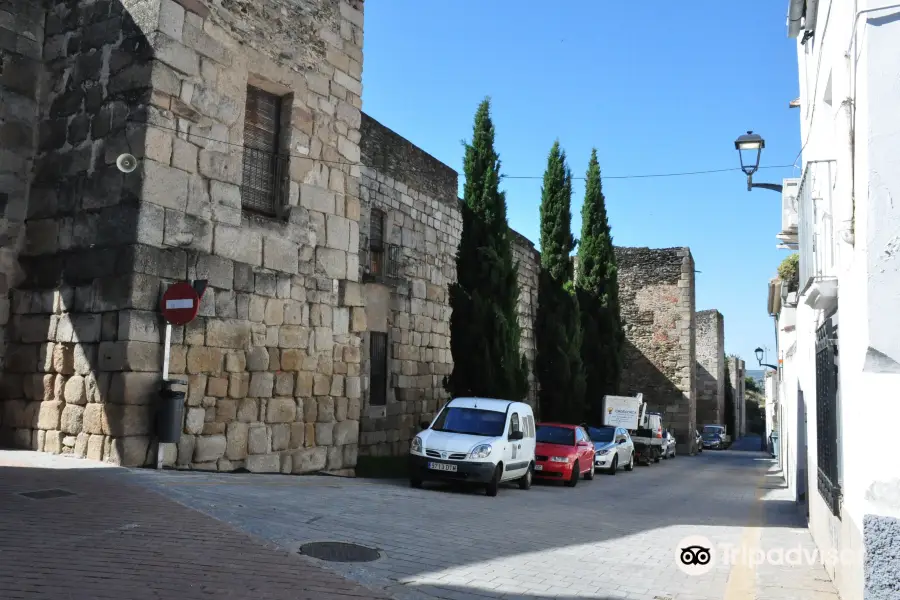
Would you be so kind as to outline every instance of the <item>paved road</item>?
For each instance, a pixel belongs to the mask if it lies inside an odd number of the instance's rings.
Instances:
[[[127,470],[71,458],[16,451],[0,451],[0,598],[38,600],[159,600],[230,599],[253,600],[366,600],[383,596],[274,546],[140,486]],[[55,490],[70,494],[38,499],[21,494]]]
[[[724,544],[746,548],[748,554],[777,547],[813,549],[812,541],[795,514],[766,455],[758,452],[731,450],[684,456],[630,472],[583,481],[575,489],[540,484],[527,491],[505,487],[497,498],[442,488],[412,490],[402,482],[391,483],[337,478],[133,471],[133,479],[289,551],[308,541],[351,541],[381,549],[382,559],[369,563],[327,563],[328,567],[352,579],[403,600],[481,598],[571,598],[665,600],[839,600],[821,566],[787,567],[718,560],[710,572],[699,576],[682,573],[676,565],[676,546],[684,537],[701,535],[718,547]]]

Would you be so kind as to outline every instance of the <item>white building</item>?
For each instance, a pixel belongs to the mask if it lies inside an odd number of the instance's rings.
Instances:
[[[785,230],[777,237],[800,252],[799,293],[783,295],[777,312],[780,372],[771,392],[778,405],[777,426],[780,431],[785,472],[798,500],[808,509],[810,529],[843,600],[896,600],[900,560],[894,558],[900,534],[900,461],[896,460],[897,427],[900,422],[900,3],[883,0],[789,0],[788,34],[797,40],[800,88],[802,174],[798,182],[785,181]],[[800,225],[791,232],[792,209]]]

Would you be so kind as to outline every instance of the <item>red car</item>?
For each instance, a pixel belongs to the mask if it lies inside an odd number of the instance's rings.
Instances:
[[[554,423],[537,423],[536,428],[536,440],[534,477],[548,480],[552,479],[564,481],[567,486],[574,487],[582,476],[591,481],[595,475],[594,446],[584,428],[574,425]]]

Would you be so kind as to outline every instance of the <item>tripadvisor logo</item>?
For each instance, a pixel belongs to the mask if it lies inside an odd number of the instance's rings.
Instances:
[[[757,548],[749,548],[739,545],[724,543],[716,545],[707,538],[700,536],[690,536],[681,540],[674,548],[676,566],[684,573],[695,576],[708,573],[717,565],[728,567],[740,564],[753,567],[761,565],[787,566],[794,567],[841,563],[852,564],[854,555],[848,551],[840,552],[834,551],[822,553],[815,547],[796,546],[787,548],[777,547],[767,549]]]

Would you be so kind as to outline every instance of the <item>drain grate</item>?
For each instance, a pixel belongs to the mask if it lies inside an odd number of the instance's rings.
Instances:
[[[299,553],[313,558],[331,562],[369,562],[374,561],[381,557],[378,550],[357,544],[342,542],[312,542],[302,545],[299,550]]]
[[[20,493],[20,495],[33,499],[40,500],[64,497],[76,495],[74,493],[61,489],[49,489],[45,490],[42,490]]]

